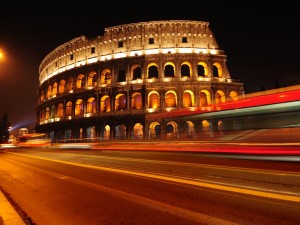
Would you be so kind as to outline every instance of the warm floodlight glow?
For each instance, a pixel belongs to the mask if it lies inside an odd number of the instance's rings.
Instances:
[[[97,62],[97,57],[92,58],[88,59],[88,64],[89,64]]]
[[[172,77],[165,77],[167,78],[162,78],[163,82],[169,82],[175,78]]]
[[[79,67],[85,65],[87,63],[84,61],[79,61],[77,62],[76,63],[76,67]]]
[[[119,58],[125,58],[126,57],[126,53],[116,53],[115,55],[114,53],[114,58],[118,59]]]
[[[129,56],[141,56],[142,55],[142,51],[131,51],[129,54]]]
[[[67,70],[73,69],[75,66],[74,64],[71,64],[67,66]]]
[[[151,49],[149,50],[145,50],[145,54],[148,55],[155,54],[159,54],[159,49]]]
[[[89,64],[95,63],[99,60],[100,61],[106,61],[114,59],[123,58],[125,58],[129,56],[133,57],[134,56],[150,55],[159,54],[173,54],[177,53],[186,54],[190,53],[203,54],[207,54],[209,53],[214,55],[219,53],[219,51],[214,49],[196,48],[182,48],[178,47],[180,48],[166,48],[162,49],[162,48],[151,49],[141,50],[137,50],[126,52],[121,52],[113,54],[103,55],[99,57],[101,58],[95,57],[89,58],[86,60],[77,61],[74,65],[74,63],[67,65],[49,74],[43,79],[41,79],[41,83],[42,83],[54,76],[67,70],[71,70],[75,67],[80,67]],[[3,55],[0,50],[0,61],[3,56]],[[204,79],[204,81],[209,81],[210,79],[208,80]],[[201,78],[199,80],[203,81]]]
[[[191,48],[179,48],[178,51],[178,53],[193,53],[193,49]]]

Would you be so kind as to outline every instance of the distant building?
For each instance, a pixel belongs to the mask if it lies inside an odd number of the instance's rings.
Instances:
[[[66,141],[70,139],[95,139],[100,140],[121,139],[130,140],[177,137],[181,134],[191,134],[208,129],[213,125],[209,120],[196,123],[189,121],[183,124],[176,121],[163,122],[159,120],[148,120],[147,115],[166,111],[170,112],[182,109],[199,107],[238,98],[243,94],[243,84],[238,80],[232,79],[226,64],[227,57],[218,45],[208,22],[184,20],[166,20],[135,23],[106,28],[103,36],[98,36],[92,39],[82,36],[76,38],[57,47],[44,58],[39,67],[39,81],[36,131],[46,133],[54,141]]]

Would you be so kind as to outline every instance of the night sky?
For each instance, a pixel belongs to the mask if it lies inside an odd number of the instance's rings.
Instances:
[[[220,49],[225,51],[227,58],[227,65],[232,78],[240,80],[244,84],[245,94],[260,91],[263,86],[266,90],[300,84],[300,75],[299,71],[300,59],[299,31],[300,25],[300,18],[298,8],[295,4],[287,1],[280,2],[248,1],[224,1],[209,3],[210,1],[179,1],[159,1],[153,0],[136,2],[130,1],[110,1],[111,3],[83,1],[82,4],[74,3],[62,6],[58,5],[37,4],[2,5],[0,15],[0,49],[4,54],[4,58],[0,60],[0,116],[7,112],[12,127],[31,126],[35,124],[36,116],[39,65],[45,56],[60,45],[82,35],[91,38],[103,35],[104,28],[124,24],[157,20],[195,20],[209,22]]]

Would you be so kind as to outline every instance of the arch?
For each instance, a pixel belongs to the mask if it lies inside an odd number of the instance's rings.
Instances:
[[[105,125],[104,129],[103,130],[103,139],[106,140],[110,140],[111,136],[110,135],[110,126],[109,125]]]
[[[169,62],[167,62],[164,66],[164,77],[175,77],[175,65],[173,63]]]
[[[72,114],[72,102],[70,101],[68,101],[66,105],[66,116],[71,116]]]
[[[190,63],[188,62],[183,62],[181,65],[181,77],[191,77],[191,68],[192,68]]]
[[[179,138],[178,125],[175,121],[169,121],[166,125],[166,137],[167,139],[174,138]]]
[[[88,87],[96,87],[97,85],[97,73],[95,71],[91,71],[88,75],[87,84]]]
[[[154,63],[150,63],[147,68],[147,77],[148,79],[155,78],[159,78],[159,73],[157,64]]]
[[[100,79],[100,83],[103,84],[111,84],[112,82],[112,77],[111,73],[112,74],[110,69],[104,69],[101,74]]]
[[[84,137],[84,135],[83,128],[80,128],[79,131],[79,139],[81,139],[81,141]]]
[[[64,93],[65,91],[65,80],[63,79],[61,79],[59,83],[58,92],[60,94]]]
[[[143,108],[142,94],[138,92],[134,92],[131,96],[131,108],[134,109],[139,110]]]
[[[64,108],[63,103],[59,103],[57,107],[57,110],[56,117],[61,118],[65,117],[64,116]]]
[[[86,138],[91,140],[88,141],[93,141],[96,137],[96,131],[95,126],[90,126],[92,127],[88,127],[86,130]]]
[[[87,107],[86,112],[89,113],[96,113],[96,102],[94,97],[92,97],[88,99],[87,102]]]
[[[161,125],[157,122],[153,122],[149,124],[149,139],[160,139],[161,135]]]
[[[217,90],[215,94],[215,103],[217,104],[223,102],[225,102],[226,98],[225,100],[225,95],[223,91],[221,90]]]
[[[210,121],[206,120],[202,120],[201,123],[201,136],[206,137],[210,136],[210,132],[212,129],[212,125]]]
[[[46,96],[48,99],[52,97],[52,85],[48,85],[47,92],[47,96]]]
[[[57,82],[54,82],[53,84],[52,93],[52,97],[56,96],[58,91],[58,86]]]
[[[190,107],[194,106],[194,93],[190,90],[186,90],[183,92],[182,99],[182,106],[185,107]]]
[[[140,65],[138,64],[136,64],[132,66],[131,69],[131,79],[133,80],[142,79],[142,69]]]
[[[122,111],[127,109],[127,100],[125,94],[121,93],[122,94],[118,94],[115,98],[115,110],[118,111]]]
[[[229,94],[230,98],[235,101],[239,99],[238,97],[238,93],[235,91],[231,91]]]
[[[143,125],[140,123],[136,123],[133,128],[133,139],[135,140],[139,140],[143,139],[144,133],[143,129]]]
[[[177,93],[176,95],[175,91],[167,91],[165,95],[165,107],[169,108],[170,107],[177,107]]]
[[[48,107],[46,107],[45,114],[45,120],[48,120],[50,117],[50,108]]]
[[[204,62],[199,62],[197,65],[197,76],[200,77],[208,77],[208,68],[206,63]]]
[[[200,94],[199,100],[200,98],[200,106],[206,106],[210,104],[211,104],[211,100],[209,91],[205,90],[201,90],[199,96]]]
[[[56,116],[56,107],[54,104],[51,106],[50,119],[54,119]]]
[[[159,92],[153,91],[149,93],[148,96],[148,108],[151,108],[155,109],[160,107],[160,97],[158,93]]]
[[[222,78],[223,76],[222,66],[218,63],[214,63],[213,66],[213,77]]]
[[[42,103],[45,99],[45,94],[43,89],[41,92],[40,99],[40,100]]]
[[[100,102],[100,112],[110,112],[111,110],[111,100],[110,96],[106,95],[105,95],[101,97]]]
[[[43,108],[42,110],[39,111],[39,122],[43,122],[45,118],[43,117],[45,117]]]
[[[83,101],[82,99],[78,99],[75,104],[75,116],[82,115],[84,114],[84,108]]]
[[[219,120],[217,124],[218,126],[218,131],[223,131],[224,129],[224,125],[222,120]]]
[[[122,140],[127,138],[127,129],[125,125],[123,124],[119,124],[121,125],[117,125],[115,128],[115,139],[117,139]]]
[[[187,138],[190,138],[195,136],[195,126],[193,122],[191,121],[186,121],[184,125],[184,129],[185,135]]]
[[[76,83],[76,89],[80,89],[85,87],[85,78],[84,74],[80,74],[77,76]]]
[[[68,79],[67,90],[69,92],[73,91],[73,87],[74,89],[73,84],[73,77],[70,76]]]

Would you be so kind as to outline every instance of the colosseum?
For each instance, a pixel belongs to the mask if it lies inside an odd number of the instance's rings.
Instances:
[[[183,121],[179,119],[165,120],[155,117],[148,116],[163,112],[172,112],[184,109],[192,110],[206,105],[238,99],[243,93],[243,84],[238,80],[232,79],[226,64],[227,57],[223,51],[219,49],[218,44],[208,22],[185,20],[162,20],[127,24],[105,28],[103,35],[88,39],[85,35],[75,38],[57,47],[47,55],[40,64],[39,71],[38,105],[36,109],[37,120],[36,131],[46,133],[53,142],[77,140],[129,140],[198,137],[220,125],[210,121]]]

